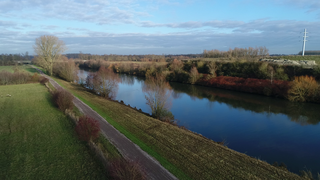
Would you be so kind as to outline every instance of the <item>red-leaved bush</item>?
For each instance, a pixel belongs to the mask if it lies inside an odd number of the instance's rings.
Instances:
[[[246,78],[232,77],[224,76],[220,76],[213,78],[207,80],[205,74],[204,77],[200,80],[199,80],[198,84],[212,87],[216,87],[226,89],[239,91],[258,94],[262,94],[270,96],[283,97],[283,98],[287,97],[287,93],[290,86],[289,82],[287,81],[275,80],[271,82],[270,80],[260,79]]]
[[[97,120],[94,119],[88,116],[83,116],[81,117],[80,117],[78,122],[76,128],[75,127],[76,133],[77,133],[80,140],[88,142],[91,141],[95,140],[99,135],[100,130],[100,126]]]
[[[39,78],[39,82],[44,85],[45,83],[49,82],[49,79],[42,76]]]
[[[53,92],[53,99],[55,103],[61,111],[65,112],[66,109],[72,110],[73,108],[73,98],[74,98],[72,94],[67,91],[63,89],[57,89],[57,90]]]
[[[143,171],[139,164],[139,163],[132,161],[127,161],[123,159],[116,159],[118,160],[111,161],[110,165],[108,169],[110,173],[111,178],[115,180],[146,180],[146,175],[145,171]]]

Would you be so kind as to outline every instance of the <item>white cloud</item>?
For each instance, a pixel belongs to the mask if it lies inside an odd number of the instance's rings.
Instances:
[[[20,16],[26,19],[31,19],[36,20],[50,18],[56,18],[64,20],[72,20],[90,22],[101,24],[124,23],[132,23],[139,17],[149,16],[148,12],[136,10],[139,5],[135,1],[127,0],[112,0],[108,1],[100,0],[57,0],[53,1],[27,0],[19,0],[13,1],[9,0],[5,0],[0,2],[0,16],[6,17],[10,16],[14,17],[18,16],[14,12],[20,11],[18,12],[22,14]]]

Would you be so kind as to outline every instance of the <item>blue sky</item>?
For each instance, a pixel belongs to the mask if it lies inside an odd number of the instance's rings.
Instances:
[[[265,46],[269,49],[271,54],[295,54],[302,50],[302,33],[305,27],[308,32],[307,50],[320,50],[320,0],[210,0],[108,0],[56,0],[52,1],[40,0],[0,0],[0,53],[23,53],[27,51],[33,55],[33,46],[36,38],[42,35],[55,35],[65,42],[68,48],[67,53],[76,53],[80,52],[95,54],[179,54],[202,53],[204,49],[210,50],[214,49],[225,50],[236,47],[248,47]]]

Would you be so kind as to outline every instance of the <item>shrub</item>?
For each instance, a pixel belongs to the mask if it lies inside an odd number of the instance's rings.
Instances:
[[[91,90],[103,97],[108,98],[114,98],[116,95],[118,88],[118,84],[121,80],[118,76],[118,75],[114,73],[111,69],[107,69],[103,66],[102,66],[97,73],[90,74],[87,78],[86,81],[87,87]]]
[[[1,71],[0,74],[0,84],[3,85],[7,85],[11,83],[11,81],[12,77],[10,72],[5,71]]]
[[[208,69],[208,72],[214,77],[216,77],[216,72],[218,68],[217,64],[215,62],[211,61],[212,62],[208,62],[206,65]]]
[[[38,74],[39,73],[34,73],[32,77],[31,76],[31,80],[35,82],[39,82],[39,78],[40,78]]]
[[[160,112],[160,116],[159,118],[161,121],[176,125],[177,123],[174,117],[174,116],[171,111],[167,110],[168,109],[164,109]]]
[[[191,84],[193,84],[199,79],[199,75],[198,71],[196,67],[193,67],[190,71],[190,76],[189,80]]]
[[[39,78],[39,82],[44,85],[45,83],[49,82],[49,79],[42,76]]]
[[[12,73],[5,71],[1,71],[0,74],[0,84],[3,85],[16,84],[20,84],[27,83],[27,82],[30,78],[29,74],[28,73],[16,70],[14,73]]]
[[[175,59],[174,59],[172,63],[169,65],[171,66],[169,66],[171,71],[180,72],[182,70],[183,66],[184,66],[182,61]]]
[[[271,85],[270,80],[257,79],[247,78],[231,77],[221,76],[215,77],[217,78],[206,79],[206,76],[205,76],[199,80],[197,84],[208,86],[221,88],[226,89],[239,91],[251,93],[262,94],[279,97],[287,97],[287,92],[289,88],[288,82],[286,81],[274,80],[272,84]]]
[[[130,161],[126,161],[123,159],[119,159],[115,160],[110,163],[110,167],[108,169],[110,173],[111,178],[115,180],[146,180],[146,174],[142,169],[140,165],[136,162]]]
[[[64,60],[64,61],[56,63],[55,62],[54,69],[54,73],[56,74],[63,79],[69,82],[74,82],[72,81],[78,80],[78,78],[77,74],[79,69],[78,67],[73,60]]]
[[[88,142],[90,141],[94,141],[95,139],[99,137],[100,128],[99,123],[98,121],[88,116],[83,116],[81,117],[80,117],[76,127],[75,128],[77,134],[80,140]]]
[[[290,101],[303,102],[310,101],[314,101],[318,93],[316,92],[319,90],[319,86],[314,77],[304,76],[298,76],[300,77],[295,77],[294,81],[291,83],[291,87],[288,92],[288,98]]]
[[[57,90],[53,92],[53,99],[55,103],[61,111],[65,112],[66,109],[72,110],[73,108],[73,98],[74,98],[72,94],[67,91],[63,89],[57,89]]]
[[[17,84],[23,84],[27,82],[30,78],[29,74],[25,72],[19,71],[17,71],[13,73],[12,76],[12,83]]]
[[[280,66],[279,66],[276,68],[275,79],[287,81],[289,79],[288,76],[284,71],[284,69]]]

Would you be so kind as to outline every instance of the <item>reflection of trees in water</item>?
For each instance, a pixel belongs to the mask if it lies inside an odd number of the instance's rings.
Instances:
[[[180,99],[182,97],[182,93],[181,93],[174,91],[172,93],[172,97],[175,99]]]
[[[129,76],[125,74],[121,74],[119,77],[121,78],[122,83],[124,83],[128,85],[134,85],[134,81],[135,77],[133,76]]]
[[[318,113],[320,105],[316,104],[308,103],[293,103],[289,101],[281,99],[266,97],[231,91],[205,87],[199,86],[182,84],[178,83],[170,83],[171,86],[175,93],[185,93],[192,97],[196,97],[200,99],[207,99],[211,102],[218,102],[227,104],[231,108],[247,110],[258,113],[267,113],[280,114],[278,113],[285,114],[292,121],[298,123],[302,125],[315,125],[319,123],[320,119],[320,113]],[[211,108],[212,104],[207,104]]]

